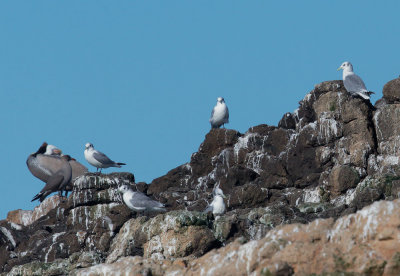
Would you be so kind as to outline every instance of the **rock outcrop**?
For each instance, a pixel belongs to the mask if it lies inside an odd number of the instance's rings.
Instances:
[[[295,112],[284,114],[277,127],[262,125],[252,127],[244,134],[229,129],[212,129],[189,162],[174,169],[149,183],[136,183],[131,173],[116,173],[105,175],[87,173],[74,181],[72,194],[66,200],[54,196],[47,199],[33,211],[11,211],[6,220],[0,221],[0,270],[15,275],[89,275],[103,275],[116,270],[130,270],[132,274],[170,275],[225,275],[230,272],[234,275],[298,275],[353,272],[362,275],[398,275],[400,271],[399,228],[400,222],[396,211],[400,203],[400,179],[398,150],[400,131],[396,119],[400,119],[400,82],[396,79],[385,85],[382,98],[374,106],[362,99],[351,97],[345,90],[341,81],[322,82],[306,95]],[[142,216],[132,212],[123,204],[117,190],[120,184],[126,184],[166,204],[168,213]],[[217,218],[201,212],[212,199],[212,190],[217,184],[227,196],[227,213]]]

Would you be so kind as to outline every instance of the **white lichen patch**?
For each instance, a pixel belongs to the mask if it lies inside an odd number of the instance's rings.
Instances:
[[[311,189],[304,189],[304,192],[302,196],[302,199],[304,203],[319,203],[321,202],[320,193],[320,188],[318,187]]]

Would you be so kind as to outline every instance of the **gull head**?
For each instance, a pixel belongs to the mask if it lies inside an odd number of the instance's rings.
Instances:
[[[218,103],[223,103],[224,102],[224,98],[222,97],[218,97],[217,100]]]
[[[353,72],[353,67],[351,63],[347,61],[346,61],[344,62],[343,62],[341,66],[337,69],[338,71],[341,70],[352,72]]]
[[[123,185],[118,188],[118,192],[123,194],[131,189],[126,185]]]
[[[85,148],[86,150],[91,149],[93,149],[93,147],[94,149],[93,144],[89,143],[86,143]]]
[[[53,145],[49,145],[47,144],[45,153],[43,154],[48,155],[61,155],[62,153],[62,151],[55,146]]]
[[[220,196],[224,198],[226,198],[226,197],[223,192],[222,189],[221,189],[218,187],[217,186],[214,190],[214,196]]]

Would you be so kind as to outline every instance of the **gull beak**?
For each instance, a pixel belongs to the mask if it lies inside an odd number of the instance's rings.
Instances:
[[[338,71],[342,70],[342,67],[340,67],[336,70]]]
[[[225,199],[226,199],[226,196],[224,195],[221,196]]]

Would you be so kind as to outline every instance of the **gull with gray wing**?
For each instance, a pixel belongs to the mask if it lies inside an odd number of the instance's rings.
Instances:
[[[123,165],[127,164],[123,163],[114,162],[103,153],[99,151],[95,150],[93,144],[89,143],[86,143],[85,147],[84,156],[88,163],[97,168],[96,172],[100,167],[100,173],[103,168],[116,167],[120,168],[122,164]]]
[[[375,94],[372,92],[368,91],[362,79],[357,75],[353,72],[353,67],[351,63],[346,61],[346,62],[341,63],[343,64],[336,70],[343,70],[343,82],[346,89],[352,96],[357,95],[366,100],[369,100],[371,94]]]
[[[162,212],[166,211],[164,204],[150,198],[144,194],[140,192],[136,192],[126,185],[123,185],[118,188],[119,192],[123,194],[122,198],[123,198],[124,203],[132,210],[137,212],[144,211],[155,211]]]

